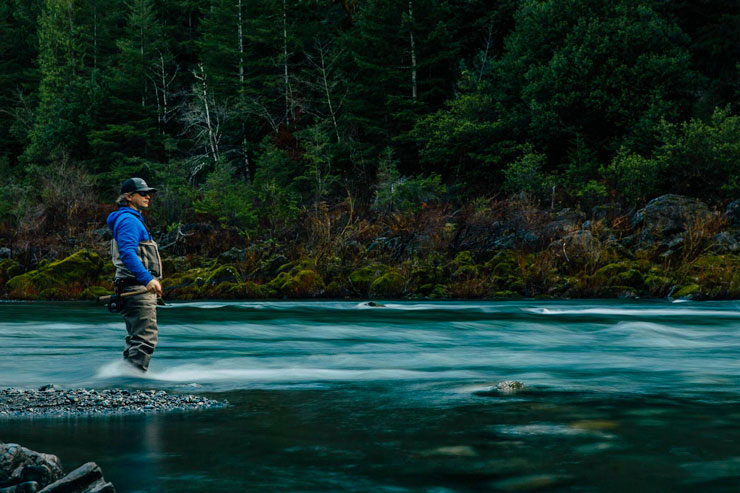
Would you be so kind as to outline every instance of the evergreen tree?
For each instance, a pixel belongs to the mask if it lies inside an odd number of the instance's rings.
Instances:
[[[90,5],[83,3],[78,4],[69,0],[45,0],[39,23],[39,66],[41,78],[39,89],[39,102],[29,145],[24,154],[26,161],[42,163],[65,156],[75,160],[84,159],[88,154],[87,131],[95,126],[100,105],[100,81],[95,70],[88,64],[94,62],[93,49],[89,42],[89,34],[94,28],[89,22],[86,9]]]
[[[4,156],[14,164],[27,142],[29,132],[33,123],[33,110],[39,77],[38,69],[34,63],[38,49],[38,39],[36,35],[36,20],[41,10],[41,0],[0,0],[0,105],[3,123],[0,127],[0,160]]]

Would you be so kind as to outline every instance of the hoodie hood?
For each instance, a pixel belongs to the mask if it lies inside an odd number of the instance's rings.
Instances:
[[[122,207],[118,210],[113,212],[108,216],[107,220],[107,224],[110,230],[113,231],[114,226],[119,218],[124,214],[130,214],[134,216],[138,219],[143,222],[143,218],[141,214],[133,208],[129,207]]]

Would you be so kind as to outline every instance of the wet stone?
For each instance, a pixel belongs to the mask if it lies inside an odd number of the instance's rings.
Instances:
[[[211,409],[225,407],[229,403],[191,395],[170,395],[163,390],[131,391],[118,389],[92,390],[85,389],[65,390],[56,389],[52,386],[44,386],[45,390],[24,390],[10,389],[0,390],[0,417],[42,416],[130,414]]]

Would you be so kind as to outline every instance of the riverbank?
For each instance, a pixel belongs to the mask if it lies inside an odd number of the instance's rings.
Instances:
[[[711,210],[706,204],[688,197],[665,194],[630,215],[616,215],[605,209],[588,217],[575,210],[546,211],[526,202],[488,203],[453,212],[443,207],[422,209],[406,216],[386,217],[376,224],[336,215],[322,231],[317,224],[297,234],[293,240],[255,239],[247,241],[213,225],[191,224],[157,235],[163,251],[165,298],[176,300],[211,299],[508,299],[520,297],[577,298],[635,298],[734,299],[740,297],[740,201],[731,203],[724,211]],[[9,248],[0,249],[7,258],[0,262],[0,296],[10,300],[66,300],[95,299],[112,291],[113,267],[108,257],[109,232],[101,229],[95,240],[69,242],[79,248],[62,255],[54,249],[36,254],[25,262]]]
[[[0,418],[25,417],[106,415],[133,414],[146,414],[158,412],[187,411],[220,408],[227,406],[228,402],[222,402],[195,395],[172,395],[163,390],[148,390],[108,389],[100,390],[83,388],[66,390],[56,389],[52,384],[36,390],[23,390],[11,388],[0,391]]]

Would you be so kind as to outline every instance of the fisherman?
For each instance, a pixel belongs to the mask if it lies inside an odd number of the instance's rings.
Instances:
[[[149,208],[152,197],[157,189],[149,187],[143,179],[135,177],[125,180],[122,184],[119,196],[116,203],[120,208],[108,215],[107,224],[112,232],[111,251],[113,263],[116,269],[114,281],[117,295],[134,291],[142,291],[142,294],[132,295],[120,299],[123,304],[121,311],[126,325],[127,333],[123,355],[125,361],[142,372],[146,372],[158,339],[158,330],[156,316],[157,298],[163,295],[162,287],[160,281],[162,274],[162,265],[157,245],[147,227],[141,212]]]

